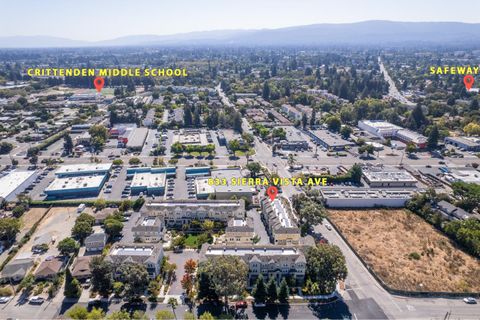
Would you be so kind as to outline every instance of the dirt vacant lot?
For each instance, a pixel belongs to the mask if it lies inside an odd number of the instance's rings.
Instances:
[[[43,215],[48,209],[46,208],[30,208],[29,211],[24,214],[21,218],[22,223],[21,228],[21,232],[25,232],[29,231],[32,227]]]
[[[394,289],[414,291],[467,292],[480,292],[480,261],[458,249],[451,241],[418,216],[406,210],[398,210],[373,209],[369,210],[329,210],[328,216],[364,260],[387,285]]]

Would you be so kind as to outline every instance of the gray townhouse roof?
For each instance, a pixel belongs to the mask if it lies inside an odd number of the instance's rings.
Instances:
[[[106,234],[102,232],[98,233],[94,233],[85,238],[84,242],[86,246],[89,245],[100,243],[105,244],[106,240]]]
[[[137,263],[141,264],[152,263],[156,263],[163,254],[163,249],[162,244],[157,243],[153,244],[136,243],[132,244],[128,243],[129,244],[115,244],[112,248],[110,252],[106,257],[106,260],[116,264],[127,263]]]

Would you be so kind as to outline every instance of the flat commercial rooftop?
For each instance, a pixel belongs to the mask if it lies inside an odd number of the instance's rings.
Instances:
[[[148,132],[149,128],[137,128],[133,129],[128,138],[128,141],[126,145],[127,148],[134,148],[143,147],[143,145],[146,139]]]
[[[386,189],[382,190],[366,189],[329,189],[327,190],[321,190],[323,197],[327,199],[370,199],[374,198],[395,199],[409,199],[413,195],[413,191],[409,190],[396,190]]]
[[[15,170],[0,178],[0,198],[6,198],[20,186],[35,174],[35,171],[17,171]]]
[[[416,182],[416,179],[408,172],[404,170],[390,171],[374,171],[364,170],[363,173],[366,178],[371,182]]]
[[[44,190],[47,192],[58,191],[75,190],[90,189],[101,188],[105,177],[104,175],[92,175],[88,176],[68,177],[61,178],[57,178]]]
[[[355,144],[351,142],[343,139],[338,135],[330,132],[326,130],[314,130],[312,132],[314,136],[321,140],[330,147],[337,147],[352,146]]]
[[[473,169],[459,168],[458,169],[454,168],[455,169],[451,169],[451,171],[450,176],[454,178],[455,180],[460,181],[467,183],[471,183],[480,184],[480,172],[477,172],[479,171]]]
[[[59,168],[56,172],[55,174],[58,175],[68,175],[81,174],[92,173],[90,174],[99,173],[105,173],[111,169],[112,165],[111,163],[102,163],[98,164],[82,164],[64,165]]]
[[[138,187],[157,188],[164,187],[165,183],[166,177],[164,173],[158,173],[160,174],[147,172],[148,173],[135,173],[132,180],[131,187],[133,188]]]

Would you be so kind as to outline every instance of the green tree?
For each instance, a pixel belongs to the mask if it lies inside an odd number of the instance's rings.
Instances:
[[[302,126],[304,130],[307,128],[308,123],[308,119],[306,114],[304,113],[302,113]]]
[[[57,246],[57,248],[60,252],[60,253],[64,255],[68,255],[72,254],[76,252],[79,246],[78,244],[73,238],[67,237],[59,242]]]
[[[283,278],[280,284],[279,290],[278,293],[278,299],[280,303],[287,303],[289,298],[289,288],[287,282],[285,278]]]
[[[156,320],[171,320],[175,319],[175,318],[174,314],[170,311],[166,310],[160,310],[156,312]]]
[[[260,274],[254,286],[252,291],[252,295],[255,299],[255,303],[260,304],[262,304],[266,302],[267,296],[267,289],[262,274]]]
[[[15,218],[1,218],[0,221],[0,239],[5,240],[8,242],[12,242],[15,238],[17,234],[20,230],[20,223],[19,219]]]
[[[272,276],[269,280],[269,281],[267,284],[267,300],[272,303],[273,303],[277,300],[278,296],[277,287],[275,279]]]
[[[72,229],[72,236],[78,238],[83,244],[83,240],[89,235],[93,232],[92,225],[85,221],[79,221],[81,222],[76,222],[73,228]]]
[[[94,203],[94,206],[97,211],[101,210],[106,208],[107,204],[106,200],[102,198],[98,198]]]
[[[140,159],[136,157],[133,157],[129,159],[129,165],[138,165],[142,162],[141,161]]]
[[[112,165],[116,166],[120,166],[124,164],[122,163],[124,163],[122,159],[116,159],[112,161]]]
[[[417,151],[417,147],[412,143],[408,143],[410,144],[407,144],[406,148],[406,152],[409,154],[415,153]]]
[[[345,125],[341,128],[340,133],[343,139],[348,139],[353,132],[353,129],[350,127]]]
[[[209,280],[217,295],[224,297],[225,305],[228,306],[228,297],[234,295],[240,295],[244,292],[246,279],[248,271],[247,264],[237,256],[219,256],[217,257],[211,257],[199,265],[199,273],[205,273],[209,275]]]
[[[429,136],[428,134],[427,147],[431,150],[436,149],[438,145],[439,135],[439,131],[437,126],[435,124],[430,131]]]
[[[235,113],[233,117],[233,128],[236,132],[241,133],[243,132],[242,124],[242,120],[241,115],[239,112],[235,112]]]
[[[140,310],[135,310],[132,315],[132,320],[149,320],[149,318],[145,313],[144,311]]]
[[[200,299],[210,300],[214,301],[218,300],[218,296],[210,281],[209,276],[207,273],[203,272],[199,272],[197,273],[198,277],[198,287],[197,298]]]
[[[115,238],[117,236],[121,235],[123,228],[123,222],[119,221],[118,219],[112,218],[107,218],[109,219],[105,219],[104,224],[105,232],[110,238],[111,239]]]
[[[341,122],[339,118],[335,116],[331,116],[326,119],[326,123],[328,127],[329,130],[333,132],[339,132],[341,127]]]
[[[18,205],[14,207],[12,211],[12,215],[16,218],[18,218],[22,216],[25,212],[26,210],[24,206],[22,205]]]
[[[72,277],[71,273],[69,268],[66,268],[65,275],[65,279],[64,296],[68,298],[79,298],[81,294],[82,290],[82,289],[78,280]]]
[[[259,173],[260,173],[262,168],[260,164],[261,163],[255,162],[251,162],[246,165],[247,168],[250,172],[252,177],[255,178],[256,178]]]
[[[1,155],[6,154],[8,154],[13,150],[14,146],[13,144],[3,141],[4,142],[0,142],[0,153]]]
[[[113,287],[113,267],[111,263],[102,259],[104,258],[100,256],[96,256],[91,259],[90,264],[90,268],[92,275],[91,281],[92,285],[92,289],[97,292],[104,297],[108,295],[111,291]]]
[[[306,274],[307,278],[317,285],[319,294],[331,294],[335,289],[337,282],[346,278],[347,274],[347,269],[345,259],[341,251],[337,246],[328,244],[321,244],[321,245],[309,248],[306,255]]]
[[[172,297],[170,298],[169,299],[167,303],[172,309],[173,314],[174,314],[176,320],[176,316],[175,309],[177,308],[178,304],[177,299]]]
[[[207,311],[206,311],[200,315],[199,320],[215,320],[215,319],[211,313]]]
[[[74,146],[73,141],[70,135],[69,134],[65,134],[64,137],[64,143],[63,147],[66,154],[69,155],[72,153]]]
[[[140,210],[145,202],[145,199],[143,198],[137,198],[134,202],[132,206],[132,209],[137,212],[138,211]]]
[[[264,100],[269,101],[270,99],[270,87],[267,81],[265,81],[263,85],[262,94],[262,96]]]
[[[105,319],[105,312],[100,308],[93,308],[89,313],[87,317],[87,320],[101,320]]]
[[[136,298],[142,295],[147,288],[149,283],[149,278],[148,273],[144,265],[135,263],[126,263],[119,266],[120,279],[124,283],[125,287],[125,295],[132,299]]]
[[[357,183],[357,184],[361,182],[362,173],[362,169],[360,165],[359,164],[355,164],[350,168],[349,173],[351,177],[352,182]]]
[[[119,297],[121,296],[124,290],[124,284],[121,282],[117,281],[113,283],[113,291],[116,296]]]
[[[89,313],[86,307],[79,305],[74,305],[73,307],[69,309],[66,313],[66,316],[70,319],[79,320],[83,320],[87,319]]]
[[[114,311],[107,315],[106,319],[109,320],[128,320],[130,319],[130,315],[127,311],[123,311],[119,310],[121,311]]]

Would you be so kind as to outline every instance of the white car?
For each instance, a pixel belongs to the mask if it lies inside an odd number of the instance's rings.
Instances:
[[[332,230],[332,226],[330,224],[326,223],[325,226],[327,230]]]
[[[471,297],[466,297],[462,300],[466,303],[469,304],[476,304],[477,302],[475,298]]]
[[[38,296],[34,296],[30,298],[29,299],[29,303],[32,304],[41,304],[46,300],[43,298]]]
[[[0,297],[0,303],[1,303],[3,304],[8,302],[11,298],[10,296],[6,297]]]

